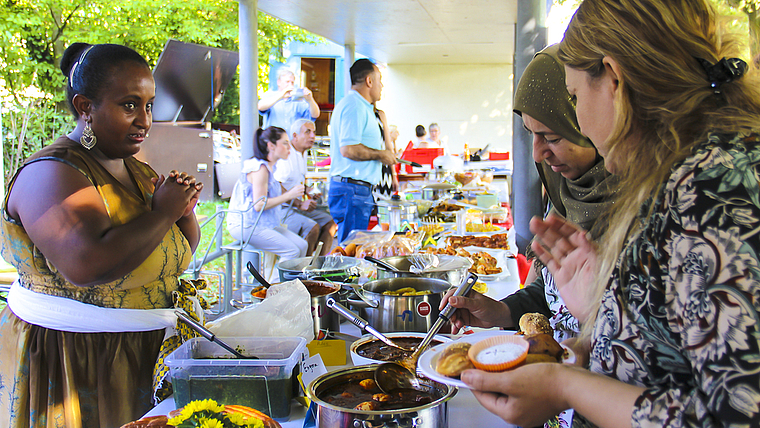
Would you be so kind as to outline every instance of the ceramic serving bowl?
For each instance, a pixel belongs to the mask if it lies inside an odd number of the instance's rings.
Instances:
[[[369,364],[375,364],[387,362],[388,361],[372,359],[361,355],[357,351],[365,345],[372,343],[380,343],[380,340],[371,335],[365,335],[352,343],[350,347],[350,353],[352,361],[355,366]],[[425,337],[426,333],[414,332],[393,332],[389,333],[383,333],[392,340],[404,338],[417,338],[420,342]],[[430,346],[434,346],[435,342],[447,343],[452,341],[452,339],[446,336],[440,335],[436,335]]]

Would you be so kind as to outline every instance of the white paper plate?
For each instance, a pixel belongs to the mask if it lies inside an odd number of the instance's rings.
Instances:
[[[459,342],[475,343],[490,337],[501,335],[513,335],[515,331],[491,330],[487,330],[468,335],[463,336],[453,342],[441,344],[431,348],[422,353],[418,361],[417,372],[426,377],[437,382],[461,388],[470,389],[470,387],[459,379],[447,377],[434,370],[441,352],[447,347]],[[563,347],[567,352],[567,356],[563,359],[563,363],[570,364],[574,363],[576,359],[575,355],[571,349],[563,345]]]

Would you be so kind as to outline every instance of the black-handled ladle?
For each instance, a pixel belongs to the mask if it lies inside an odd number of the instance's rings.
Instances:
[[[245,359],[253,358],[244,355],[233,348],[225,342],[217,338],[215,334],[206,328],[194,319],[181,310],[175,310],[175,313],[179,319],[186,323],[194,330],[203,336],[204,338],[217,344],[234,355],[238,358]]]
[[[401,272],[399,269],[392,265],[384,261],[383,261],[371,256],[365,256],[364,259],[371,262],[384,269],[389,271],[396,272]]]
[[[247,268],[249,271],[258,282],[264,287],[268,289],[271,285],[258,271],[253,265],[250,261],[247,264]]]

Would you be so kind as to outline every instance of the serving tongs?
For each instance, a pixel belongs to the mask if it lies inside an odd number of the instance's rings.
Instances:
[[[206,339],[217,344],[237,357],[241,359],[250,359],[255,357],[249,357],[239,352],[225,342],[218,338],[217,338],[215,334],[206,328],[204,326],[181,310],[178,309],[174,311],[177,317],[188,325]]]
[[[456,309],[449,302],[439,314],[436,321],[422,341],[417,347],[410,357],[401,360],[397,362],[388,362],[379,365],[375,371],[374,376],[375,381],[380,389],[387,394],[394,390],[401,389],[411,389],[422,390],[421,384],[416,374],[416,370],[417,362],[421,354],[425,351],[432,341],[434,336],[439,332],[442,327],[450,318]],[[469,292],[477,281],[478,277],[475,273],[469,273],[462,283],[457,288],[455,292],[451,297],[464,296]]]

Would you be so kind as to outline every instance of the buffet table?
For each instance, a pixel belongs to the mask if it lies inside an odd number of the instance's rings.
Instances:
[[[470,390],[460,388],[457,393],[448,403],[449,427],[475,426],[500,427],[514,427],[485,409],[479,404]],[[488,282],[488,289],[485,294],[496,299],[501,299],[516,291],[519,287],[519,278],[516,259],[509,258],[508,266],[509,274],[497,281]],[[289,420],[285,421],[279,421],[283,428],[302,428],[307,410],[293,399]],[[176,408],[173,397],[169,397],[150,411],[145,416],[165,415]],[[341,327],[341,336],[358,338],[363,334],[356,326],[348,322],[342,322]],[[352,342],[348,339],[346,342],[347,366],[327,366],[328,372],[352,366],[348,350]]]
[[[517,426],[505,422],[497,416],[489,412],[478,403],[471,391],[460,389],[457,393],[448,403],[449,423],[449,427],[481,426],[484,427],[504,427],[509,428]],[[278,421],[283,428],[299,428],[303,427],[307,409],[294,401],[292,405],[290,417],[287,421]],[[164,415],[175,409],[175,405],[173,397],[169,397],[144,416],[153,416]]]

